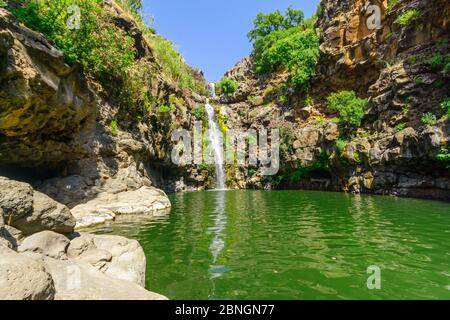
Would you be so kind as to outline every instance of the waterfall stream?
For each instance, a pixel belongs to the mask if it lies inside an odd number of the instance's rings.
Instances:
[[[216,188],[220,190],[225,189],[225,181],[223,165],[224,164],[223,151],[223,141],[222,134],[215,120],[215,113],[214,108],[210,105],[208,100],[205,107],[208,117],[209,131],[208,129],[209,140],[214,153],[214,159],[216,175]],[[210,88],[211,90],[211,94],[214,98],[215,92],[214,84],[211,84]]]

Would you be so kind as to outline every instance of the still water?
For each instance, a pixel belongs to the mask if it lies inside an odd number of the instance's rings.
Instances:
[[[147,256],[147,289],[166,295],[171,299],[450,299],[450,204],[443,202],[349,194],[300,191],[218,191],[174,194],[170,196],[173,207],[170,214],[162,217],[122,217],[113,224],[101,227],[95,232],[116,234],[139,240]],[[368,290],[368,266],[377,266],[381,271],[381,290]]]

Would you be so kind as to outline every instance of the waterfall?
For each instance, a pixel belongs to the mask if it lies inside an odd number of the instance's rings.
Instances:
[[[208,117],[209,128],[208,132],[209,136],[209,140],[214,152],[214,157],[216,176],[216,188],[220,190],[225,189],[225,182],[223,165],[224,161],[223,154],[223,143],[222,134],[217,125],[214,118],[215,115],[214,108],[210,105],[208,100],[205,107]],[[210,87],[213,98],[215,95],[214,88],[214,84],[211,84]]]

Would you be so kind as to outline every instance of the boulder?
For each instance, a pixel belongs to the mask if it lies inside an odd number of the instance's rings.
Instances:
[[[66,251],[69,244],[70,243],[68,238],[60,234],[50,231],[42,231],[44,232],[37,233],[24,239],[24,240],[17,250],[20,252],[32,252],[37,253],[57,259],[67,259]]]
[[[43,262],[37,261],[0,246],[0,300],[52,300],[55,295],[55,288],[53,280],[51,276],[48,272]]]
[[[67,254],[70,259],[87,263],[101,271],[112,278],[130,281],[144,288],[145,284],[146,258],[142,248],[137,241],[118,236],[84,234],[75,234],[75,238],[71,240],[70,244],[67,250]]]
[[[0,177],[0,209],[2,209],[4,218],[6,224],[14,224],[14,222],[23,217],[32,213],[33,207],[33,189],[29,184],[8,179],[4,177]]]
[[[46,230],[50,230],[60,233],[68,233],[73,232],[76,223],[74,218],[67,207],[53,200],[44,194],[33,190],[29,184],[12,180],[0,176],[0,212],[4,219],[4,223],[12,226],[20,230],[26,235],[35,233]]]
[[[54,280],[56,291],[55,299],[58,300],[168,300],[164,296],[148,291],[136,284],[125,280],[116,279],[112,278],[90,265],[82,261],[64,260],[59,260],[44,256],[41,256]]]
[[[25,234],[31,234],[47,230],[53,231],[59,233],[68,233],[73,232],[76,222],[68,207],[53,200],[47,196],[39,192],[35,191],[33,197],[34,204],[33,207],[33,212],[29,215],[22,218],[13,224]]]
[[[149,215],[167,211],[171,206],[170,201],[165,193],[158,189],[151,187],[141,187],[139,190],[122,192],[115,194],[108,193],[102,194],[92,200],[74,207],[71,211],[77,222],[76,227],[78,229],[104,223],[115,219],[116,215],[123,215],[144,214]]]

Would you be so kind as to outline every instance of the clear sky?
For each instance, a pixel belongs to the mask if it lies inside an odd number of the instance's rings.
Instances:
[[[208,0],[143,0],[144,12],[145,16],[154,18],[154,27],[158,33],[172,41],[185,58],[187,63],[192,66],[203,70],[207,79],[212,82],[219,80],[226,71],[231,68],[241,59],[251,52],[251,45],[246,36],[253,25],[253,20],[258,12],[268,13],[278,9],[283,11],[291,5],[294,9],[302,9],[306,17],[310,17],[316,10],[319,0]]]

